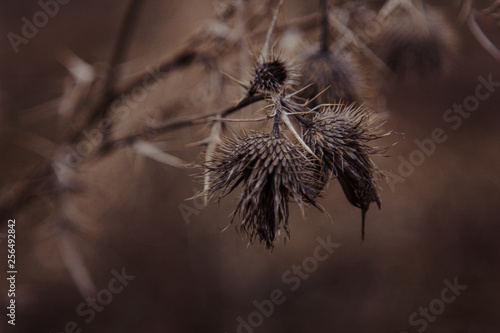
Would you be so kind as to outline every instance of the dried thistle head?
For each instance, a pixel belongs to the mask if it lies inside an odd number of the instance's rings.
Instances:
[[[378,52],[389,68],[400,77],[405,78],[417,75],[424,76],[431,74],[446,74],[451,66],[451,59],[455,57],[458,39],[455,32],[441,12],[426,5],[424,12],[419,12],[416,8],[412,12],[400,11],[391,15],[392,19],[391,23],[381,35],[377,42],[380,48]]]
[[[250,95],[258,92],[266,94],[269,93],[278,93],[283,91],[290,75],[290,71],[288,70],[285,62],[272,55],[271,48],[271,40],[278,16],[283,4],[283,0],[280,0],[275,10],[267,32],[265,41],[257,64],[255,68],[249,91]]]
[[[300,96],[307,99],[312,99],[322,92],[313,102],[312,106],[317,105],[331,103],[341,100],[348,102],[363,101],[367,94],[367,86],[364,75],[355,59],[351,54],[344,50],[332,52],[323,50],[319,50],[315,52],[307,55],[305,55],[301,63],[301,73],[300,82],[298,88],[308,87],[301,92]]]
[[[258,64],[255,68],[252,80],[250,84],[249,94],[260,93],[277,93],[284,90],[286,84],[289,77],[289,72],[285,62],[277,58],[275,58]]]
[[[347,106],[343,105],[331,106],[320,106],[304,134],[304,140],[322,161],[322,165],[317,167],[316,171],[322,184],[326,185],[332,178],[337,178],[349,202],[362,210],[362,235],[364,235],[364,224],[365,214],[372,202],[376,202],[380,209],[380,200],[376,183],[376,178],[379,174],[378,169],[369,156],[380,153],[382,149],[369,146],[368,142],[387,135],[379,132],[376,125],[377,117],[365,108],[352,105]]]
[[[243,192],[235,210],[233,214],[233,221],[238,215],[241,220],[240,229],[247,234],[252,243],[257,237],[260,242],[264,242],[267,248],[272,248],[277,231],[283,229],[287,238],[289,234],[288,220],[289,212],[288,202],[293,199],[303,211],[305,204],[312,204],[318,207],[314,199],[318,192],[313,163],[302,148],[286,139],[256,131],[251,131],[234,139],[224,138],[204,167],[206,172],[212,173],[211,182],[206,194],[212,196],[219,191],[219,198],[231,193],[237,186],[243,187]]]

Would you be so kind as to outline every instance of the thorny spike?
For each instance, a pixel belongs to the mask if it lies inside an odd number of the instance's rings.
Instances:
[[[248,86],[243,82],[239,80],[224,72],[222,72],[222,74],[229,78],[231,80],[235,82],[239,85],[246,90],[248,89]]]
[[[69,49],[63,49],[59,60],[68,71],[76,82],[80,83],[81,82],[89,83],[93,81],[96,76],[96,72],[94,67],[83,60],[75,54]]]
[[[463,0],[462,3],[462,7],[461,5],[460,11],[457,17],[457,21],[462,24],[464,23],[470,14],[471,13],[472,5],[472,0]]]
[[[284,122],[288,128],[290,130],[297,140],[304,148],[308,152],[315,158],[319,161],[321,161],[319,157],[317,157],[309,147],[303,140],[299,134],[296,131],[293,125],[290,121],[287,115],[288,114],[282,113],[282,118]]]
[[[177,157],[174,156],[163,151],[151,143],[142,141],[136,141],[132,146],[136,154],[142,155],[148,157],[161,163],[175,167],[180,167],[186,164],[186,162]]]
[[[500,61],[500,51],[483,32],[475,20],[475,14],[471,12],[468,16],[466,20],[468,26],[470,30],[476,39],[481,45],[495,60]]]
[[[257,122],[264,121],[269,119],[270,118],[266,116],[266,117],[257,118],[253,119],[238,119],[220,118],[212,117],[206,119],[218,122]]]
[[[283,4],[283,0],[280,0],[279,4],[275,10],[271,23],[267,32],[266,38],[262,51],[260,62],[263,63],[268,59],[269,54],[270,42],[272,34],[276,24],[277,18]]]
[[[208,144],[206,150],[205,155],[206,153],[205,163],[209,163],[212,155],[217,147],[217,145],[220,140],[220,132],[222,128],[222,124],[220,121],[216,121],[213,126],[210,135],[207,139]],[[207,172],[204,177],[204,193],[208,193],[210,182],[210,174],[211,173]],[[208,202],[208,196],[204,194],[203,200],[204,198],[204,205],[207,206]]]
[[[63,262],[72,278],[82,297],[86,298],[96,293],[96,288],[89,271],[73,239],[69,239],[73,236],[68,234],[68,231],[61,231],[58,235],[58,243],[60,252]]]

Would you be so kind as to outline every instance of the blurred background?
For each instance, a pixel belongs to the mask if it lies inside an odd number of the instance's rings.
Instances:
[[[258,243],[247,247],[247,239],[232,226],[226,229],[238,195],[231,195],[204,208],[198,201],[186,200],[203,188],[191,175],[197,171],[178,169],[147,159],[135,158],[127,148],[82,169],[80,179],[86,191],[69,199],[86,221],[84,226],[67,231],[78,256],[64,255],[65,248],[55,235],[53,202],[42,196],[15,214],[17,257],[16,327],[7,324],[3,313],[2,332],[65,332],[72,321],[83,332],[418,332],[500,332],[500,246],[498,240],[500,228],[500,166],[499,159],[500,91],[495,91],[455,130],[443,120],[443,113],[476,92],[480,76],[500,82],[500,66],[475,40],[468,29],[455,22],[460,8],[447,1],[431,1],[445,9],[461,41],[449,76],[422,78],[415,82],[384,80],[380,101],[388,108],[385,129],[400,133],[382,141],[387,145],[397,141],[386,158],[375,158],[381,170],[397,173],[401,157],[407,160],[417,147],[414,139],[428,139],[435,128],[442,128],[449,139],[437,145],[434,153],[393,189],[381,181],[382,208],[368,211],[365,242],[360,241],[360,211],[347,202],[338,183],[332,182],[321,202],[334,220],[310,208],[304,219],[297,208],[291,204],[291,239],[284,244],[281,238],[271,253]],[[2,40],[0,72],[0,177],[3,195],[45,158],[22,138],[35,137],[57,141],[57,99],[62,93],[68,74],[62,60],[69,51],[89,63],[104,67],[110,56],[127,3],[119,0],[70,1],[15,54],[7,37]],[[216,13],[221,3],[190,0],[182,1],[146,1],[124,65],[126,79],[169,58],[185,44],[187,39]],[[241,93],[238,87],[228,88],[227,97],[215,108],[198,103],[196,95],[205,93],[207,74],[200,65],[169,75],[139,103],[121,131],[143,126],[168,105],[176,105],[178,95],[190,99],[180,113],[174,107],[160,117],[182,116],[187,111],[194,113],[213,111],[237,100]],[[30,18],[41,8],[36,0],[2,3],[1,33],[5,36],[10,32],[20,33],[24,17]],[[80,257],[101,300],[93,318],[77,311],[85,301],[69,268]],[[189,162],[196,161],[201,148],[186,148],[186,143],[198,141],[207,133],[195,128],[168,133],[162,147]],[[411,324],[409,317],[440,297],[446,281],[456,281],[468,288],[449,304],[424,325],[422,321]],[[286,278],[301,276],[288,270],[312,261],[319,238],[341,244],[326,260],[317,263],[294,291]],[[317,8],[302,1],[285,1],[279,22],[314,13]],[[268,316],[259,314],[255,303],[270,299],[273,289],[283,290],[284,299]],[[124,270],[131,280],[119,293],[108,293],[110,281]],[[500,46],[499,29],[491,22],[482,22],[485,33]],[[6,312],[8,287],[3,277],[0,287],[0,307]],[[6,253],[6,238],[0,238],[2,253]],[[3,220],[0,231],[4,236],[7,229]],[[262,23],[265,30],[270,19],[266,16]],[[6,268],[6,254],[0,259]],[[249,74],[251,67],[240,72]]]

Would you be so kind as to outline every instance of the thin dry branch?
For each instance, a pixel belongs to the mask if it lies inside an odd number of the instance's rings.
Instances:
[[[133,32],[136,27],[140,13],[145,1],[141,0],[131,0],[121,26],[120,30],[120,34],[117,40],[109,66],[110,66],[104,86],[104,91],[106,95],[113,90],[120,74],[118,65],[122,63],[125,59],[126,54],[132,39]],[[101,111],[105,113],[105,110]]]
[[[165,61],[156,68],[156,72],[162,77],[174,70],[182,69],[198,61],[204,61],[208,59],[208,55],[201,54],[194,49],[185,49],[178,54],[171,58]],[[144,80],[147,76],[152,75],[147,71],[144,73],[139,75],[134,79],[123,87],[110,92],[109,100],[113,101],[121,96],[129,94],[133,89],[143,84]]]
[[[209,122],[213,122],[213,117],[225,117],[256,102],[264,100],[264,95],[257,94],[255,95],[250,95],[245,97],[233,106],[230,107],[223,110],[212,113],[200,115],[195,115],[182,119],[176,119],[168,122],[161,126],[152,128],[148,128],[138,133],[134,134],[112,141],[105,142],[100,148],[98,152],[99,155],[108,154],[118,148],[129,146],[139,140],[143,140],[150,141],[159,136],[167,132],[195,125],[201,125]]]
[[[0,202],[0,225],[7,222],[8,218],[30,203],[38,197],[38,193],[48,188],[49,182],[49,178],[53,173],[52,165],[49,163],[42,167],[38,167],[31,171],[31,174],[27,176],[25,180],[14,185],[10,190],[11,194],[7,196],[7,191],[4,191],[3,196]]]
[[[500,51],[491,41],[484,33],[476,21],[476,17],[478,13],[477,10],[473,9],[466,19],[466,22],[471,32],[484,49],[492,56],[495,60],[500,61]]]
[[[329,9],[328,0],[321,0],[320,2],[321,18],[321,50],[326,52],[329,48],[330,36],[329,28],[330,30],[329,17]]]

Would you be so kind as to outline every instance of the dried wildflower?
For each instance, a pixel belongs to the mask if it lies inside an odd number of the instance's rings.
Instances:
[[[392,22],[385,31],[380,35],[380,39],[377,41],[381,48],[379,52],[389,68],[399,76],[403,78],[407,77],[411,74],[417,74],[423,76],[431,74],[445,74],[449,69],[450,65],[450,61],[456,53],[457,39],[455,32],[442,14],[431,7],[426,6],[424,12],[420,13],[415,9],[411,12],[404,12],[398,11],[398,14],[392,14]]]
[[[281,0],[275,10],[266,35],[266,39],[263,46],[262,51],[255,69],[248,93],[251,95],[257,92],[266,94],[269,93],[279,93],[284,91],[287,82],[293,72],[288,70],[287,65],[284,61],[272,55],[271,48],[271,38],[277,21],[278,15],[283,4],[283,0]]]
[[[256,66],[250,88],[249,93],[253,94],[257,92],[264,93],[276,93],[284,89],[285,84],[288,78],[288,71],[284,62],[278,59],[273,59],[263,63]]]
[[[266,248],[272,248],[276,233],[282,228],[288,238],[289,234],[288,220],[289,212],[288,202],[293,199],[303,211],[305,204],[312,204],[319,208],[315,201],[315,196],[318,192],[316,188],[317,184],[314,175],[314,167],[303,149],[288,140],[257,131],[253,131],[233,139],[224,138],[212,156],[204,166],[206,171],[213,174],[207,195],[211,196],[220,191],[220,197],[225,196],[241,185],[243,192],[239,202],[233,214],[233,221],[236,216],[241,216],[240,230],[247,233],[252,243],[258,236],[260,241],[265,243]]]
[[[304,57],[301,66],[301,75],[299,88],[308,87],[301,93],[301,97],[311,99],[322,92],[313,103],[313,105],[332,103],[336,101],[342,100],[350,102],[361,101],[366,97],[366,86],[365,77],[353,56],[346,51],[339,51],[331,52],[327,50],[319,50]]]
[[[362,236],[364,236],[364,227],[365,215],[371,202],[376,202],[380,209],[380,200],[375,178],[379,174],[378,169],[372,161],[369,155],[379,153],[380,149],[367,146],[368,142],[386,135],[376,131],[377,126],[374,125],[376,117],[363,107],[357,107],[352,103],[350,106],[339,105],[335,107],[321,106],[318,110],[304,134],[304,140],[322,161],[322,165],[318,166],[316,171],[323,185],[327,184],[331,178],[337,178],[349,202],[362,210]]]

